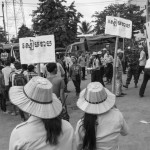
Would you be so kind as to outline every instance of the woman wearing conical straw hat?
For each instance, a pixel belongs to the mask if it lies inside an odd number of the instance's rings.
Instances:
[[[77,150],[119,150],[118,141],[118,139],[120,134],[124,136],[128,134],[128,127],[125,121],[121,112],[115,107],[114,108],[115,104],[116,96],[110,92],[110,91],[103,87],[101,83],[97,82],[93,82],[88,84],[87,88],[82,91],[77,102],[77,106],[85,113],[82,119],[79,120],[77,124],[75,133],[76,137],[76,142]]]
[[[17,106],[23,111],[29,113],[31,116],[27,121],[19,125],[13,130],[11,134],[9,146],[9,150],[52,150],[56,149],[67,150],[73,150],[74,148],[74,131],[70,123],[64,120],[59,119],[58,115],[59,116],[62,110],[62,105],[60,101],[56,96],[56,95],[52,93],[52,85],[50,81],[44,78],[40,77],[36,76],[38,77],[33,77],[24,87],[22,86],[17,86],[11,87],[9,93],[10,99],[13,104]]]

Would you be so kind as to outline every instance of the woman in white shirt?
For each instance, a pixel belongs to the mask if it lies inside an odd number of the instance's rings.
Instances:
[[[115,103],[116,96],[110,92],[110,91],[105,88],[98,82],[94,82],[88,84],[87,88],[82,91],[78,100],[77,105],[81,110],[85,112],[83,118],[79,120],[77,124],[75,133],[76,137],[76,144],[77,150],[84,150],[82,149],[89,150],[118,150],[119,148],[118,143],[118,139],[120,134],[124,136],[127,135],[128,131],[128,127],[124,119],[122,114],[118,109],[114,107]]]
[[[15,86],[11,87],[9,93],[11,102],[15,105],[17,105],[21,110],[26,112],[30,114],[31,116],[27,121],[19,125],[13,130],[11,134],[9,146],[9,150],[54,150],[58,149],[65,150],[73,150],[75,142],[74,141],[74,131],[72,127],[69,122],[66,121],[59,118],[59,116],[62,110],[62,105],[60,101],[56,96],[56,95],[52,93],[52,85],[50,81],[44,78],[37,76],[38,77],[33,77],[24,87],[20,86]]]

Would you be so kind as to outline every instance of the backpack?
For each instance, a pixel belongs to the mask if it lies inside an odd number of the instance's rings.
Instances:
[[[27,79],[25,77],[23,73],[23,71],[20,73],[15,73],[14,82],[14,86],[23,86],[27,83]]]
[[[9,76],[9,87],[12,87],[12,75],[13,75],[15,71],[12,71]]]

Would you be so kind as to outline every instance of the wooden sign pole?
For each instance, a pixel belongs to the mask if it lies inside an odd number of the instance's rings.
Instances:
[[[113,69],[113,74],[112,87],[112,92],[115,94],[116,78],[116,66],[117,56],[118,44],[119,38],[117,35],[116,39],[115,50],[114,58]]]
[[[38,76],[41,76],[40,67],[40,62],[39,64],[38,62],[37,67]]]
[[[115,93],[116,83],[116,68],[117,54],[118,46],[119,36],[117,36],[116,39],[115,50],[114,57],[113,70],[113,74],[112,87],[112,93],[116,94]],[[120,13],[119,12],[117,16],[120,17]]]

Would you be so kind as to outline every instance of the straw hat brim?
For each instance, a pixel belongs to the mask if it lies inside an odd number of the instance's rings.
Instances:
[[[115,105],[116,97],[116,96],[107,89],[105,87],[105,90],[107,94],[107,98],[104,102],[97,104],[92,104],[86,101],[84,97],[84,96],[86,89],[83,90],[80,94],[80,96],[77,102],[77,106],[83,111],[89,114],[102,114],[108,111]]]
[[[45,119],[51,119],[56,117],[59,116],[62,110],[62,105],[60,101],[56,96],[57,95],[53,94],[53,99],[52,103],[48,104],[40,104],[32,101],[28,98],[25,95],[23,91],[23,86],[14,86],[10,88],[9,92],[9,96],[10,100],[14,105],[18,106],[18,108],[25,112],[37,117]]]

